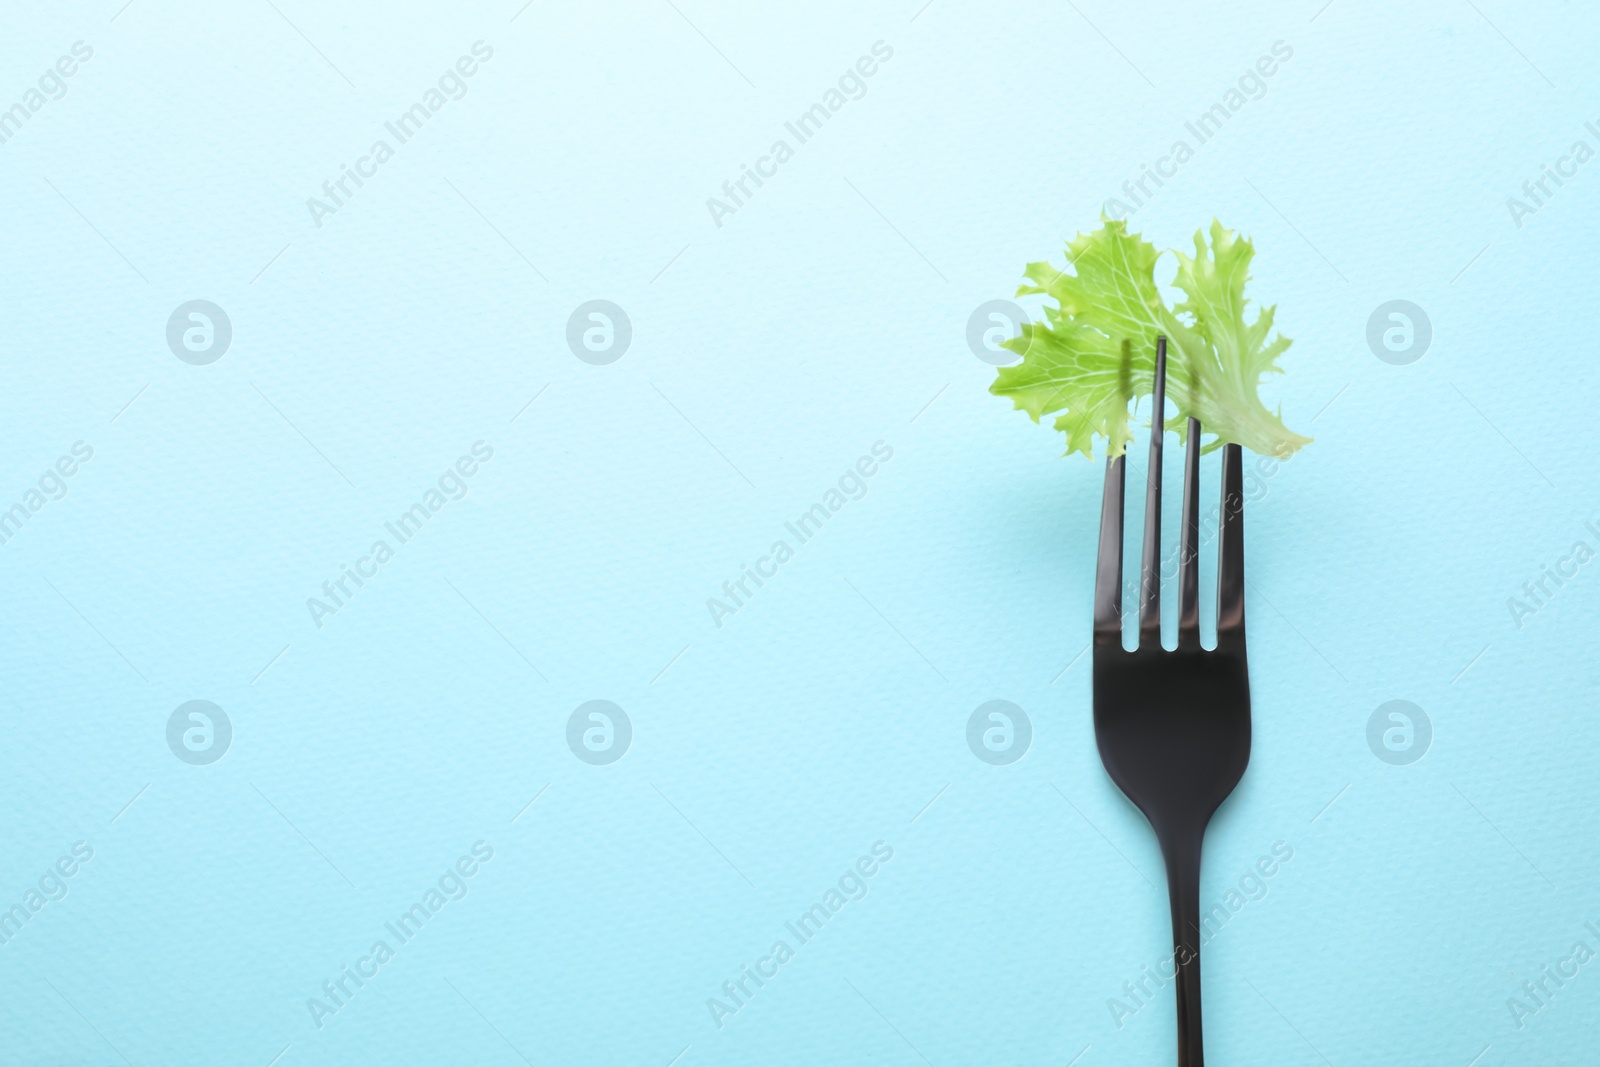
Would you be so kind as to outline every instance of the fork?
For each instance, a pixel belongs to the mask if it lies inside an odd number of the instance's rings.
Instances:
[[[1178,633],[1175,650],[1162,649],[1160,627],[1161,478],[1167,339],[1158,340],[1143,542],[1137,649],[1123,648],[1121,612],[1125,455],[1107,460],[1094,596],[1093,701],[1096,742],[1107,774],[1148,819],[1159,841],[1167,873],[1173,929],[1179,1067],[1203,1067],[1199,892],[1203,836],[1211,816],[1240,780],[1249,759],[1251,729],[1243,601],[1242,457],[1237,443],[1222,448],[1222,500],[1220,513],[1216,647],[1207,651],[1200,642],[1198,600],[1198,541],[1199,421],[1188,418],[1180,550]]]

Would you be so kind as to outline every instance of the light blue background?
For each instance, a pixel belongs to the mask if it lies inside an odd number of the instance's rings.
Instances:
[[[8,907],[79,839],[95,856],[0,952],[0,1063],[169,1064],[1159,1064],[1174,1060],[1170,985],[1118,1029],[1107,1001],[1164,952],[1168,906],[1153,836],[1103,774],[1093,745],[1086,641],[1100,471],[986,391],[993,372],[966,348],[966,317],[1077,231],[1280,39],[1294,56],[1132,221],[1159,247],[1175,247],[1215,215],[1258,243],[1253,296],[1274,303],[1293,346],[1264,395],[1316,443],[1261,483],[1247,515],[1254,759],[1208,836],[1204,899],[1213,904],[1279,840],[1295,855],[1205,948],[1207,1046],[1216,1064],[1578,1063],[1600,1022],[1600,962],[1589,964],[1518,1030],[1506,1002],[1600,920],[1595,563],[1518,628],[1506,603],[1596,525],[1593,314],[1599,161],[1517,228],[1504,202],[1600,120],[1593,11],[1576,3],[1107,4],[551,3],[106,2],[9,4],[0,41],[0,106],[10,106],[78,39],[95,55],[0,151],[4,207],[0,502],[9,507],[78,439],[95,455],[1,551],[6,732],[0,896]],[[495,857],[345,1008],[317,1029],[305,1004],[480,838]],[[742,611],[714,627],[705,604],[880,439],[894,458]],[[315,227],[304,204],[479,39],[494,59],[336,214]],[[721,1030],[705,1005],[879,839],[895,858]],[[821,133],[719,228],[704,204],[880,39],[895,53]],[[495,458],[321,629],[305,605],[479,439]],[[1035,738],[1021,762],[993,768],[966,748],[968,714],[997,697],[1026,708]],[[567,716],[591,698],[626,708],[635,737],[621,762],[593,768],[566,748]],[[220,362],[191,367],[166,348],[168,314],[196,297],[225,308],[235,337]],[[614,365],[581,363],[564,342],[570,312],[593,297],[625,307],[635,339]],[[191,698],[223,706],[235,735],[221,762],[190,767],[166,747],[167,716]],[[1391,767],[1367,748],[1367,717],[1391,698],[1423,706],[1435,735],[1420,763]],[[1366,347],[1367,317],[1392,298],[1424,307],[1435,339],[1419,363],[1392,367]]]

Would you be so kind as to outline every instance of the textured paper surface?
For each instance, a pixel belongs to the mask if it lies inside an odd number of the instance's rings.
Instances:
[[[42,503],[1,546],[6,731],[0,907],[63,888],[0,944],[0,1064],[1156,1064],[1173,1060],[1171,984],[1155,981],[1169,933],[1165,886],[1152,835],[1100,769],[1089,714],[1089,601],[1101,471],[986,391],[994,372],[967,347],[968,320],[1153,168],[1130,225],[1171,248],[1216,216],[1257,242],[1254,295],[1295,342],[1264,396],[1316,443],[1252,483],[1246,524],[1254,758],[1207,839],[1204,900],[1227,914],[1204,951],[1207,1044],[1215,1063],[1489,1065],[1579,1062],[1600,1020],[1600,962],[1570,962],[1577,941],[1600,953],[1595,637],[1599,539],[1592,322],[1598,161],[1575,165],[1574,142],[1598,148],[1593,16],[1576,6],[1252,4],[1204,15],[1182,5],[804,4],[244,4],[15,5],[0,41],[0,106],[20,102],[79,40],[93,52],[0,142],[5,322],[0,505]],[[968,748],[968,718],[992,699],[1022,707],[1033,731],[1022,759],[994,766]],[[1368,747],[1368,719],[1388,700],[1412,701],[1432,724],[1425,757],[1397,766]],[[197,366],[168,347],[168,317],[192,299],[222,308],[233,335],[222,358]],[[1420,306],[1433,334],[1423,358],[1398,366],[1368,347],[1368,318],[1393,299]],[[597,699],[624,709],[632,734],[620,761],[585,763],[567,741],[574,710]],[[184,762],[166,734],[175,709],[197,699],[223,709],[232,734],[221,760]],[[568,318],[591,299],[624,308],[632,341],[609,365],[576,358]],[[1292,51],[1203,144],[1188,130],[1278,43]],[[891,51],[803,144],[788,130],[878,43]],[[388,130],[478,43],[491,50],[411,135]],[[787,529],[833,488],[843,503],[804,544]],[[788,929],[833,889],[843,906],[804,941]],[[332,210],[308,208],[347,167],[370,171]],[[1513,213],[1546,163],[1574,174]],[[80,441],[94,453],[59,484],[46,475]],[[715,619],[746,565],[770,574]],[[416,504],[428,517],[404,543],[387,529]],[[403,941],[387,927],[419,903],[429,917]],[[770,173],[721,210],[745,165]],[[345,565],[369,575],[331,601]]]

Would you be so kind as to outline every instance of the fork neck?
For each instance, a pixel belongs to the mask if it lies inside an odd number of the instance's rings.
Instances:
[[[1166,865],[1173,927],[1173,943],[1179,1067],[1203,1067],[1203,1027],[1202,1023],[1200,950],[1203,936],[1200,906],[1200,879],[1203,823],[1200,830],[1159,834]]]

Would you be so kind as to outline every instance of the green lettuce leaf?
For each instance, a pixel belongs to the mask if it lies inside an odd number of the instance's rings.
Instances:
[[[1183,434],[1190,415],[1200,420],[1203,434],[1215,435],[1207,449],[1233,441],[1262,454],[1286,457],[1311,440],[1291,431],[1260,402],[1256,389],[1265,374],[1282,372],[1275,362],[1291,341],[1271,334],[1275,308],[1264,308],[1248,323],[1245,290],[1254,245],[1213,221],[1208,245],[1204,231],[1196,233],[1193,257],[1175,251],[1178,269],[1174,284],[1187,298],[1169,308],[1153,277],[1161,253],[1119,220],[1105,220],[1100,230],[1079,235],[1066,246],[1070,274],[1047,263],[1029,263],[1017,295],[1042,294],[1054,299],[1043,323],[1025,323],[1021,335],[1003,344],[1024,357],[1020,363],[1000,368],[990,392],[1008,397],[1037,423],[1046,414],[1055,414],[1054,427],[1067,436],[1067,452],[1093,456],[1093,438],[1105,437],[1109,456],[1121,455],[1130,437],[1129,404],[1152,391],[1156,337],[1168,337],[1167,395],[1179,412],[1167,425]]]

